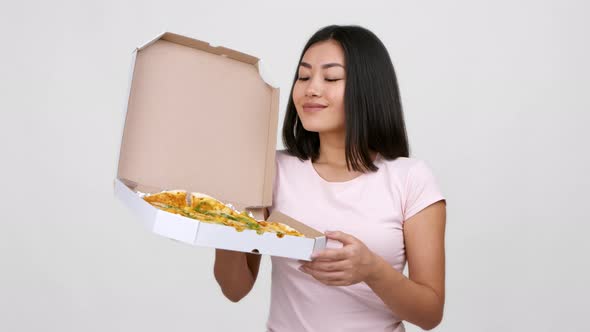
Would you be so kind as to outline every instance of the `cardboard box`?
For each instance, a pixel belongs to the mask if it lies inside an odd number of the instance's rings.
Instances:
[[[205,193],[242,211],[250,211],[256,219],[264,220],[263,210],[272,204],[272,194],[275,171],[275,156],[278,115],[279,91],[265,82],[259,74],[259,59],[224,47],[214,47],[205,42],[170,33],[164,33],[133,51],[130,88],[115,182],[115,195],[138,216],[147,228],[160,235],[189,244],[308,260],[313,252],[325,249],[326,240],[323,234],[275,210],[266,220],[285,223],[303,233],[305,237],[284,236],[282,239],[271,233],[258,234],[252,230],[237,231],[231,227],[207,223],[159,210],[143,200],[137,192],[153,193],[165,190],[182,190]]]

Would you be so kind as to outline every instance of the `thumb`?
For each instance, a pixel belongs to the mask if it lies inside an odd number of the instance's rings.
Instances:
[[[338,241],[344,244],[344,245],[351,244],[355,243],[356,239],[356,238],[349,234],[339,231],[326,231],[325,234],[328,239],[330,239]]]

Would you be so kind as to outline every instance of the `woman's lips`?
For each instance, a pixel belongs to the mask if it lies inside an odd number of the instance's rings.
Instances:
[[[317,112],[322,110],[327,107],[326,106],[319,104],[311,103],[307,103],[303,105],[303,111],[308,112]]]

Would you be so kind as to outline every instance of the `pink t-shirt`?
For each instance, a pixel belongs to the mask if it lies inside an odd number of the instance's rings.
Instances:
[[[309,160],[301,161],[283,151],[277,151],[277,167],[272,210],[276,209],[320,231],[337,230],[353,235],[365,243],[369,249],[381,256],[397,270],[403,271],[406,261],[403,233],[403,225],[405,221],[429,205],[444,199],[428,166],[422,161],[410,158],[399,158],[390,162],[378,155],[375,163],[379,170],[373,173],[366,173],[347,182],[329,182],[320,177]],[[272,278],[270,311],[267,326],[268,332],[301,331],[392,331],[399,332],[405,330],[401,321],[393,314],[379,297],[364,283],[344,287],[326,286],[297,269],[301,264],[296,260],[272,256]],[[327,246],[332,248],[343,247],[340,242],[329,240]]]

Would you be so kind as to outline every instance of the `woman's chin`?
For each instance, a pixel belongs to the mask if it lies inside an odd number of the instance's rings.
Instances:
[[[307,131],[312,132],[323,133],[327,133],[344,131],[344,129],[340,129],[336,127],[330,127],[323,125],[316,125],[306,124],[308,125],[303,124],[303,128]]]
[[[302,123],[304,129],[311,132],[322,132],[327,130],[326,126],[321,124],[317,124],[312,122],[310,123]]]
[[[321,132],[321,128],[319,129],[315,127],[311,126],[303,126],[303,127],[306,131],[313,132],[319,132],[317,133]]]

